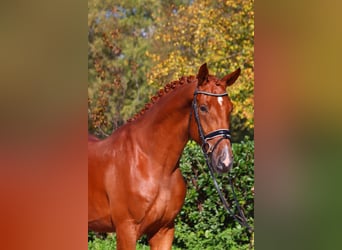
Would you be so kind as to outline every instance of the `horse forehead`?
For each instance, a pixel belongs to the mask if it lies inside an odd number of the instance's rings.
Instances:
[[[226,90],[224,86],[220,84],[218,79],[214,78],[216,79],[213,79],[209,80],[207,84],[203,87],[203,91],[205,91],[216,94],[220,94],[226,92]]]
[[[222,112],[224,111],[229,112],[231,109],[232,104],[228,96],[222,96],[224,97],[218,96],[220,97],[213,98],[210,100],[213,105],[214,106]]]
[[[218,100],[219,105],[222,106],[223,104],[223,98],[222,97],[218,97],[217,102]]]
[[[220,84],[220,79],[216,78],[218,77],[213,76],[209,76],[208,79],[208,83],[207,85],[214,87],[218,87]]]
[[[215,94],[221,94],[226,93],[226,88],[224,86],[217,84],[213,81],[209,81],[209,83],[205,85],[203,89],[200,89],[203,91]],[[216,102],[217,104],[217,102],[222,105],[222,103],[228,98],[224,97],[217,97],[215,98],[210,98],[210,100],[212,100]]]
[[[199,98],[199,103],[202,103],[208,105],[214,110],[214,109],[218,111],[216,112],[223,113],[221,114],[229,113],[232,108],[233,105],[229,97],[230,96],[224,95],[226,96],[217,96],[217,97],[206,95],[200,95]],[[225,93],[225,90],[220,90],[222,91],[215,91],[217,92],[210,91],[211,93],[218,94]]]
[[[205,98],[205,102],[209,104],[209,102],[212,108],[214,107],[217,108],[221,112],[225,111],[230,112],[230,111],[232,108],[233,104],[230,99],[228,95],[224,96],[220,96],[216,97],[210,96],[202,96]],[[226,91],[223,87],[222,89],[215,91],[209,91],[212,93],[218,94],[225,93]]]
[[[223,85],[219,84],[219,79],[215,77],[211,76],[209,76],[208,81],[208,83],[200,90],[215,94],[222,94],[226,92],[226,88]],[[223,96],[215,97],[209,96],[203,95],[205,96],[201,96],[207,101],[205,102],[211,102],[209,103],[213,104],[219,108],[223,108],[231,106],[230,105],[230,100],[228,96]]]

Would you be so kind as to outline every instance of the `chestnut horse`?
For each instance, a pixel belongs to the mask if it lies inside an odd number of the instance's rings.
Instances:
[[[200,68],[197,76],[183,77],[177,81],[172,82],[157,94],[141,113],[119,128],[110,136],[103,140],[97,140],[90,136],[88,140],[88,229],[99,232],[116,232],[117,238],[117,248],[126,250],[135,249],[137,241],[142,235],[146,235],[151,249],[171,249],[174,235],[174,219],[181,210],[186,194],[186,186],[179,167],[179,161],[183,150],[188,140],[193,139],[202,146],[208,155],[214,170],[219,173],[227,172],[232,166],[233,158],[229,132],[229,119],[232,109],[232,105],[225,88],[234,83],[240,74],[240,69],[219,79],[209,74],[207,65],[203,64]]]

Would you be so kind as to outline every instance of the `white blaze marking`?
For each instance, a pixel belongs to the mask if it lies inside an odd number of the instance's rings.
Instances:
[[[221,106],[222,106],[223,100],[223,98],[222,97],[218,97],[218,102],[220,105]]]

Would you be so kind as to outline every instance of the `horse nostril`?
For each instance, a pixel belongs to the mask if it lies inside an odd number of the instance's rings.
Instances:
[[[231,167],[231,164],[227,164],[229,165],[225,164],[221,159],[217,162],[219,163],[216,165],[217,172],[220,173],[225,173],[229,171]]]
[[[224,168],[230,168],[233,164],[233,158],[229,156],[225,156],[227,157],[222,157],[219,161],[219,162],[222,166]]]
[[[227,154],[225,152],[220,158],[220,162],[223,162],[221,163],[227,166],[230,165],[233,160],[233,158]]]

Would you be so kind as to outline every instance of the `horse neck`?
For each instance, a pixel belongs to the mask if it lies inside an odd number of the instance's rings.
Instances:
[[[190,84],[185,84],[178,87],[159,99],[140,119],[136,121],[135,126],[136,131],[141,139],[144,134],[144,140],[140,142],[147,145],[146,150],[162,157],[166,157],[168,159],[159,159],[163,161],[169,161],[171,165],[177,162],[189,138],[189,128],[190,114],[192,107],[192,103],[193,95],[196,85],[195,83],[188,83]]]

